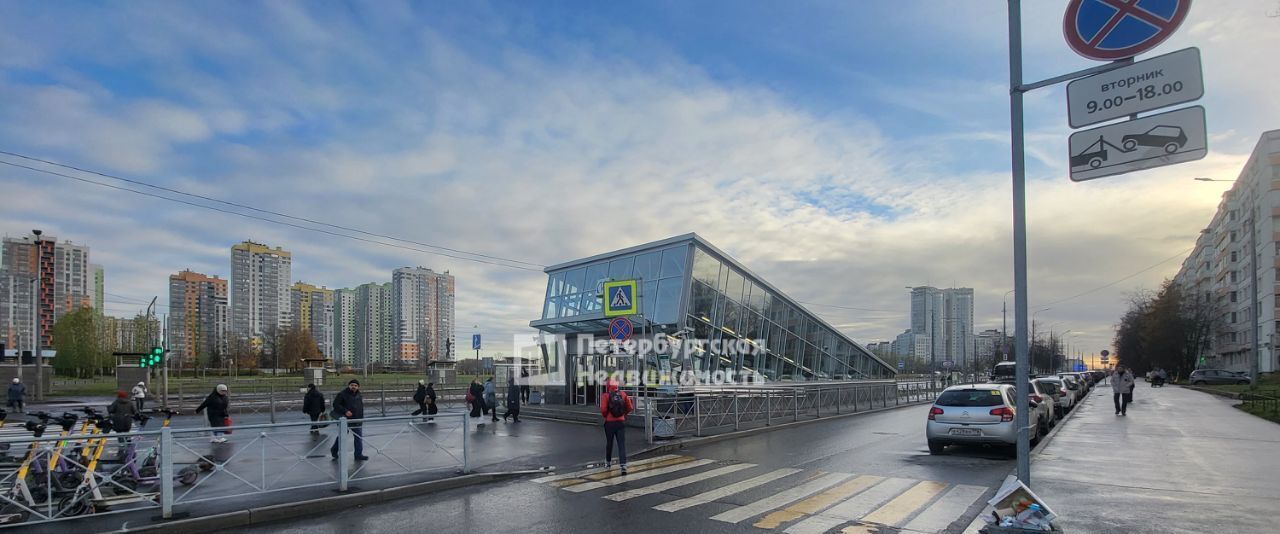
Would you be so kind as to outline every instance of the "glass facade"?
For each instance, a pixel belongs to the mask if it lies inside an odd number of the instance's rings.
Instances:
[[[699,341],[699,348],[671,356],[680,367],[697,371],[757,372],[770,380],[836,380],[893,378],[895,372],[891,367],[762,280],[698,236],[691,234],[548,268],[548,281],[541,318],[530,325],[552,334],[605,336],[607,328],[598,295],[605,280],[640,279],[642,317],[652,327],[649,331]],[[749,345],[753,350],[732,349]]]

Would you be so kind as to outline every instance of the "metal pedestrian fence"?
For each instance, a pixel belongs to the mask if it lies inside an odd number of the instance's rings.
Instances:
[[[347,492],[352,482],[438,472],[465,473],[470,471],[466,413],[440,413],[428,416],[397,415],[351,420],[245,425],[216,428],[169,428],[105,435],[82,423],[60,430],[51,427],[39,435],[14,436],[8,427],[0,440],[0,528],[60,521],[92,514],[111,514],[158,508],[163,518],[173,518],[176,511],[210,502],[325,487]],[[368,461],[355,461],[356,439]],[[336,439],[338,455],[331,454]]]

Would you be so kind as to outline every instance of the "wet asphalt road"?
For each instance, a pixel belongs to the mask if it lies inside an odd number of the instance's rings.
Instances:
[[[460,489],[292,522],[260,526],[250,532],[346,533],[353,532],[427,530],[434,532],[599,532],[603,527],[643,532],[745,532],[761,530],[753,524],[759,517],[732,524],[710,518],[762,500],[785,499],[787,492],[800,492],[832,473],[885,477],[886,482],[901,481],[903,490],[913,484],[952,488],[962,487],[972,492],[973,503],[942,522],[945,528],[931,531],[962,532],[1014,464],[999,451],[953,448],[946,456],[929,456],[923,435],[928,406],[916,406],[810,424],[687,449],[676,453],[708,463],[700,467],[580,492],[537,483],[528,478]],[[778,468],[796,469],[794,474],[696,506],[673,512],[655,510],[655,506],[725,488]],[[744,464],[756,464],[747,469],[618,502],[601,498],[607,494],[644,487],[708,469]],[[581,469],[584,463],[599,460],[588,457],[572,466],[560,466],[559,473]],[[629,433],[633,450],[643,446],[640,432]],[[901,523],[918,516],[904,515]],[[603,435],[599,446],[603,454]]]

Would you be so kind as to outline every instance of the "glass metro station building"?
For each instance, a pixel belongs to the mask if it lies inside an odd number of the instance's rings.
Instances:
[[[548,281],[541,318],[529,324],[541,332],[564,337],[564,343],[543,343],[544,357],[550,370],[563,372],[564,385],[553,384],[546,388],[548,403],[585,404],[596,402],[600,385],[588,385],[577,380],[580,372],[623,370],[708,373],[731,370],[735,376],[757,373],[769,381],[798,381],[892,379],[896,373],[893,368],[703,238],[692,233],[547,267]],[[668,340],[699,340],[699,350],[673,348],[666,354],[655,353],[642,356],[585,353],[577,340],[588,335],[607,340],[610,319],[604,317],[600,295],[605,280],[638,280],[640,315],[631,317],[636,337],[668,336]],[[754,350],[740,351],[723,348],[744,345],[737,340],[748,340]]]

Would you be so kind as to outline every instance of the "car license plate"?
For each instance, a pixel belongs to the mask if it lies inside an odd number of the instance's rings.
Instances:
[[[981,431],[976,429],[958,428],[954,428],[949,431],[949,434],[953,435],[966,436],[981,436]]]

